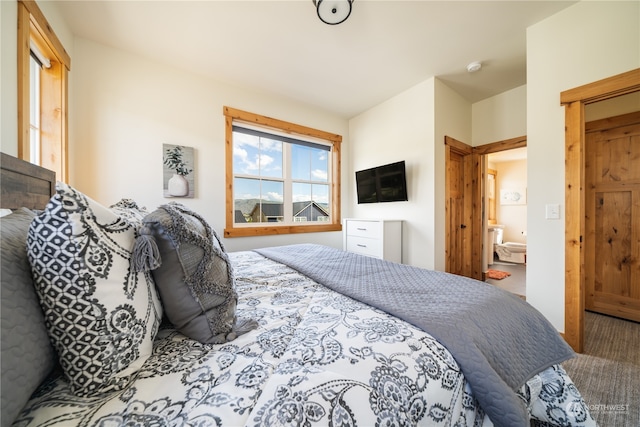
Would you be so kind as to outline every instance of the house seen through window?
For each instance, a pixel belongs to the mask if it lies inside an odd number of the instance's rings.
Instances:
[[[236,223],[330,221],[330,207],[329,202],[330,190],[329,181],[330,177],[329,162],[330,146],[305,141],[234,126],[233,133],[234,207],[236,212],[234,216]]]
[[[316,225],[333,227],[329,231],[339,228],[339,194],[334,193],[339,190],[339,143],[309,134],[308,128],[300,128],[307,131],[303,134],[292,132],[289,126],[279,128],[277,120],[264,118],[269,125],[256,125],[256,120],[247,121],[231,117],[231,133],[228,137],[227,156],[227,176],[232,190],[228,204],[226,236],[272,234],[281,234],[294,232],[323,231],[323,228],[302,228]],[[339,136],[328,134],[340,142]]]

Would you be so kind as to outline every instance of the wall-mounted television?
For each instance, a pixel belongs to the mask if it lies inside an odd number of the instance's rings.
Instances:
[[[400,201],[408,201],[406,181],[405,161],[401,161],[355,172],[356,180],[358,204]]]

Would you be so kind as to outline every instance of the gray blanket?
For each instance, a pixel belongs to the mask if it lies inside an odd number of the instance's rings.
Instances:
[[[318,245],[304,244],[260,249],[255,251],[266,257],[287,265],[331,289],[385,311],[426,331],[443,344],[458,362],[478,401],[493,423],[498,426],[529,426],[525,403],[514,393],[530,378],[548,367],[573,357],[574,353],[548,321],[534,308],[516,296],[485,283],[456,275],[388,262]]]

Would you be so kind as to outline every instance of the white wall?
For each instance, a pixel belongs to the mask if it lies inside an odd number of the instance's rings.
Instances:
[[[444,271],[446,266],[445,251],[445,172],[446,167],[445,160],[445,135],[467,144],[471,146],[472,132],[471,128],[472,118],[472,111],[471,104],[447,86],[441,80],[436,79],[435,90],[435,129],[434,152],[433,156],[435,177],[435,212],[434,216],[435,222],[435,269]]]
[[[403,219],[403,263],[425,268],[443,270],[445,265],[444,252],[444,136],[448,135],[464,142],[470,141],[471,105],[439,80],[433,78],[425,81],[350,120],[350,155],[352,166],[348,173],[350,178],[349,185],[351,204],[348,208],[348,216],[361,218]],[[408,202],[400,202],[358,205],[355,201],[354,171],[405,159],[407,170]]]
[[[527,130],[526,121],[526,84],[487,99],[477,102],[472,105],[472,145],[477,146],[518,137],[525,135]]]
[[[0,62],[0,151],[15,156],[17,155],[17,37],[17,2],[13,1],[0,1],[0,47],[1,51]]]
[[[70,145],[71,184],[103,203],[112,203],[127,196],[152,209],[171,200],[162,198],[162,143],[195,147],[195,198],[178,200],[204,216],[221,235],[225,222],[225,127],[223,105],[343,135],[343,145],[348,146],[348,122],[334,115],[277,97],[219,83],[200,76],[151,62],[128,53],[79,38],[75,40],[74,72],[71,122],[75,138]],[[341,247],[341,233],[333,232],[274,236],[229,238],[223,241],[229,251],[292,243],[312,242]],[[348,150],[343,149],[342,165],[349,165]]]
[[[528,174],[527,300],[544,314],[560,331],[564,331],[564,171],[564,108],[559,104],[560,92],[640,67],[640,2],[582,1],[529,28],[527,32],[527,100]],[[560,204],[562,213],[560,220],[544,220],[545,204]]]
[[[493,167],[497,171],[496,184],[496,215],[497,223],[504,225],[503,236],[503,242],[511,242],[526,243],[527,217],[527,205],[501,204],[500,199],[500,190],[525,190],[526,195],[527,181],[527,160],[515,160],[495,163]]]
[[[347,207],[344,217],[395,219],[403,220],[403,263],[429,268],[434,267],[434,161],[433,157],[434,113],[434,79],[430,79],[351,119],[349,123],[350,146],[349,153],[351,164],[343,181],[345,188],[351,202]],[[355,184],[355,171],[402,160],[406,161],[408,201],[371,204],[357,204]]]
[[[17,3],[14,1],[0,1],[0,47],[1,51],[0,60],[0,150],[1,151],[11,155],[17,155],[17,44]]]

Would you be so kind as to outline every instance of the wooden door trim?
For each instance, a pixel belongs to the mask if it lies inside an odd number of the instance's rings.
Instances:
[[[612,98],[634,92],[640,91],[640,68],[636,69],[575,88],[561,92],[561,104],[565,105],[577,102],[588,104]]]
[[[597,120],[585,123],[585,133],[594,132],[598,132],[596,131],[611,129],[623,126],[626,126],[630,123],[638,123],[640,120],[640,111],[625,114],[614,117]]]
[[[585,134],[584,107],[588,104],[630,93],[640,91],[640,68],[562,92],[560,96],[561,105],[565,105],[565,327],[564,338],[576,352],[582,352],[584,345],[584,256],[581,246],[581,240],[584,233],[584,214],[585,210],[583,185],[585,181],[584,172],[584,156]]]
[[[474,147],[474,152],[478,154],[483,155],[504,151],[518,148],[522,148],[527,146],[527,136],[523,135],[518,137],[499,141],[478,146]]]
[[[460,154],[465,155],[472,154],[473,150],[473,147],[465,143],[448,136],[445,136],[445,146],[450,149],[452,148],[459,152]]]

